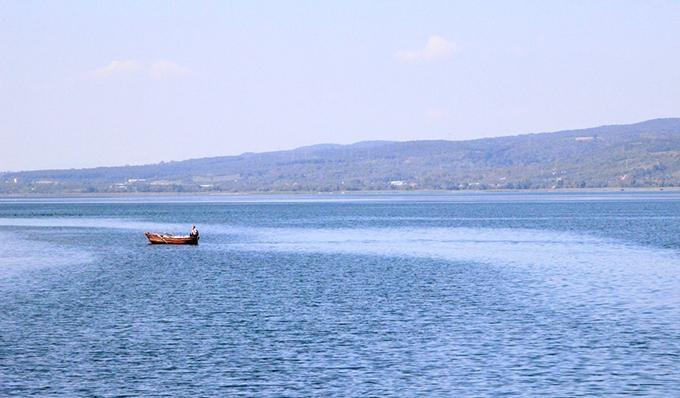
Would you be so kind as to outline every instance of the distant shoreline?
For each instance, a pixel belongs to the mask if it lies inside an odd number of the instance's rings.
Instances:
[[[368,196],[375,195],[408,195],[431,194],[453,195],[511,193],[627,193],[672,192],[680,192],[680,187],[639,187],[609,188],[578,188],[540,189],[496,189],[474,190],[379,190],[318,192],[314,191],[304,192],[300,191],[242,192],[121,192],[73,193],[27,194],[0,194],[0,199],[45,198],[105,198],[110,197],[114,198],[137,197],[185,197],[196,196],[209,197],[220,197],[259,196],[263,197],[280,195],[297,196],[327,196],[360,195]]]
[[[360,142],[348,145],[318,145],[291,150],[194,159],[136,166],[106,167],[0,173],[0,194],[5,195],[105,195],[181,195],[340,194],[344,193],[381,194],[396,192],[588,192],[672,190],[680,186],[680,118],[666,118],[625,125],[600,126],[594,128],[465,141],[427,140],[396,142]]]

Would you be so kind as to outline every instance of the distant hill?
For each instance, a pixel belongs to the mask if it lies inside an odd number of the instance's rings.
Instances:
[[[509,189],[680,186],[680,118],[667,118],[626,125],[615,125],[576,130],[461,141],[416,141],[402,142],[374,141],[345,145],[324,144],[283,151],[197,159],[139,166],[111,167],[71,170],[53,170],[0,173],[0,194],[104,192],[197,192],[206,191],[229,192],[393,190],[428,189]]]

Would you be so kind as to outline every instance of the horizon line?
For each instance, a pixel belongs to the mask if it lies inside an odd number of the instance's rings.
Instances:
[[[658,117],[630,123],[623,123],[605,124],[589,127],[525,133],[514,133],[485,137],[455,140],[445,139],[427,139],[405,140],[371,140],[369,139],[345,144],[333,143],[329,142],[306,145],[285,149],[273,150],[257,152],[252,152],[248,151],[230,155],[219,155],[188,158],[184,159],[142,163],[137,164],[111,165],[84,167],[45,168],[16,170],[0,170],[0,175],[34,172],[65,171],[66,170],[89,170],[111,168],[136,167],[141,167],[199,160],[211,159],[229,157],[240,157],[246,155],[259,155],[293,151],[321,146],[327,146],[346,147],[366,143],[387,143],[434,142],[467,142],[534,135],[549,134],[555,134],[569,132],[576,132],[607,127],[632,126],[658,121],[666,121],[675,120],[680,121],[680,117]]]

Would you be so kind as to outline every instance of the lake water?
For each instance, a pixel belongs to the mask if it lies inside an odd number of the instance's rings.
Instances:
[[[466,194],[360,195],[0,199],[0,396],[326,396],[635,395],[676,396],[680,395],[680,196],[680,193]],[[186,233],[194,222],[202,234],[200,246],[148,246],[143,231]]]

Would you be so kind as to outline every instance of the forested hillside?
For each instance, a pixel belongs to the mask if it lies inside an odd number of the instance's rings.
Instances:
[[[89,169],[10,172],[0,174],[0,193],[11,194],[39,193],[116,192],[189,192],[212,191],[224,192],[393,190],[430,189],[501,189],[619,187],[651,187],[680,186],[680,119],[658,119],[630,125],[603,126],[589,129],[461,141],[362,142],[350,145],[325,144],[285,151],[198,159],[139,166],[107,167]]]

